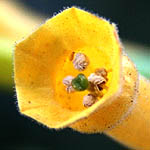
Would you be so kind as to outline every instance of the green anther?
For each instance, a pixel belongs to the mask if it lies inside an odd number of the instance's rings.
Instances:
[[[84,74],[80,74],[75,78],[73,79],[71,85],[72,83],[73,88],[78,91],[83,91],[87,89],[89,84],[88,81],[88,80]]]

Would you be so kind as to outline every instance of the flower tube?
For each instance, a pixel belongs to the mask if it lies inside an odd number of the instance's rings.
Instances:
[[[150,131],[147,126],[150,120],[148,118],[150,111],[148,107],[150,96],[149,92],[150,88],[150,83],[140,76],[131,60],[123,53],[115,25],[110,23],[104,19],[100,18],[78,8],[73,7],[67,9],[55,16],[54,16],[28,37],[16,45],[14,53],[14,73],[19,109],[22,114],[26,115],[51,128],[59,129],[62,128],[69,127],[83,133],[99,133],[103,132],[117,140],[129,146],[141,148],[150,147]]]

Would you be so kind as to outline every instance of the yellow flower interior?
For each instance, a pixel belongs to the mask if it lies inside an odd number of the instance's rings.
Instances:
[[[71,54],[72,56],[72,51],[68,51],[63,57],[62,55],[58,61],[56,68],[54,72],[55,72],[54,78],[57,80],[55,80],[54,89],[54,96],[56,101],[63,107],[69,109],[73,111],[80,111],[84,109],[86,109],[83,105],[83,97],[88,94],[89,94],[89,91],[87,90],[78,92],[78,91],[70,93],[67,92],[65,87],[62,82],[65,77],[69,75],[76,77],[79,73],[83,73],[87,78],[91,73],[94,73],[97,68],[104,68],[107,70],[108,74],[108,79],[111,79],[112,73],[111,74],[112,70],[110,63],[110,60],[109,60],[107,55],[103,51],[101,47],[94,47],[90,46],[92,47],[86,47],[80,48],[75,51],[74,50],[75,54],[79,52],[82,53],[83,53],[88,57],[90,62],[86,69],[83,71],[79,71],[75,69],[71,60],[70,59]],[[111,80],[107,80],[109,81],[105,84],[108,88]],[[106,93],[106,89],[105,89],[101,91],[103,94],[104,95]]]

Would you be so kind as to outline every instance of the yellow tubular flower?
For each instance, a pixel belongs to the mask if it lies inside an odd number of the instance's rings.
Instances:
[[[123,143],[134,148],[150,148],[150,127],[150,118],[149,120],[150,112],[150,83],[140,76],[140,78],[134,65],[125,54],[122,54],[122,48],[117,33],[115,25],[110,23],[104,19],[100,18],[80,9],[72,7],[72,8],[67,9],[49,20],[27,38],[17,44],[14,53],[14,72],[17,95],[20,112],[42,123],[51,128],[60,129],[58,128],[70,127],[80,132],[87,133],[99,133],[103,132]],[[89,89],[81,91],[75,91],[68,93],[62,82],[65,77],[70,76],[75,77],[81,73],[88,77],[93,73],[94,73],[97,68],[104,68],[107,72],[107,80],[105,84],[105,88],[100,91],[100,96],[96,97],[96,102],[88,108],[83,106],[83,97],[89,93]],[[80,53],[85,55],[89,61],[85,69],[81,70],[77,70],[72,63],[73,56]]]

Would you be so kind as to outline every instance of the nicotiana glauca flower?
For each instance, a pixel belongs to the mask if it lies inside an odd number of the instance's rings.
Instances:
[[[14,53],[14,76],[19,108],[21,113],[30,117],[44,124],[50,128],[60,129],[61,128],[69,127],[83,133],[99,133],[103,132],[124,144],[136,148],[143,149],[150,148],[150,94],[150,82],[140,75],[138,73],[132,61],[123,53],[121,44],[119,40],[116,25],[104,19],[96,16],[90,13],[80,9],[73,7],[65,10],[48,20],[28,37],[17,44]],[[68,76],[72,76],[73,78],[65,83],[65,86],[62,82]],[[75,91],[71,92],[73,90],[66,90],[66,85]]]

